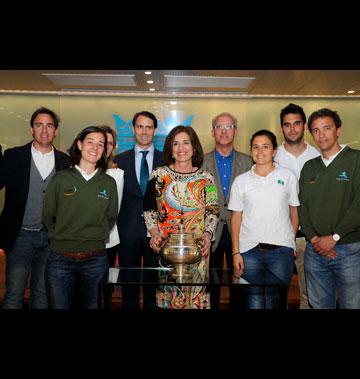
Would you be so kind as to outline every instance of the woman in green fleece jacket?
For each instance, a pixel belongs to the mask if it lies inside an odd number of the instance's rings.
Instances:
[[[85,309],[97,309],[98,289],[98,283],[107,272],[108,264],[105,248],[105,242],[109,237],[109,233],[116,221],[118,210],[118,198],[115,180],[105,173],[107,160],[105,148],[107,143],[106,133],[100,128],[95,126],[89,126],[80,132],[72,144],[69,150],[71,161],[71,167],[54,175],[46,191],[44,203],[44,223],[47,227],[51,250],[46,271],[46,280],[50,307],[54,309],[70,309],[76,282],[79,286],[82,305]]]

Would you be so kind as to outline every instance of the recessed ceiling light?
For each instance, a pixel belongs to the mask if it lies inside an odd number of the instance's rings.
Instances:
[[[346,92],[350,94],[352,94],[356,92],[354,90],[350,90]]]
[[[147,83],[149,84],[153,84],[155,82],[152,80],[148,80]]]
[[[178,103],[175,101],[170,101],[171,106],[172,105],[176,105]]]
[[[146,76],[147,75],[151,75],[151,71],[145,71]]]
[[[149,88],[149,91],[155,91],[155,88]]]

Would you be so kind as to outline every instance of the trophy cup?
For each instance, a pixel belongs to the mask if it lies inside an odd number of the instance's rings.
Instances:
[[[161,247],[160,254],[163,263],[170,264],[173,268],[171,276],[178,282],[185,282],[192,278],[192,274],[189,265],[199,262],[201,259],[201,253],[202,239],[196,238],[193,233],[185,232],[182,223],[179,231],[171,233],[168,236]]]

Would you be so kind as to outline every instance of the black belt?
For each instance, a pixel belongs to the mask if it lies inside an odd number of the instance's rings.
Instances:
[[[263,250],[271,250],[276,249],[281,247],[282,246],[270,244],[264,243],[259,243],[256,247]]]

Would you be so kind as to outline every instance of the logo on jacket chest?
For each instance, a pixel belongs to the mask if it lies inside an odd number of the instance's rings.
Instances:
[[[74,186],[70,188],[64,190],[64,196],[71,196],[75,195],[75,194],[77,191],[78,190],[76,186]]]
[[[109,197],[107,189],[104,189],[100,190],[97,196],[97,197],[107,200],[109,199]]]
[[[345,171],[344,171],[340,172],[340,173],[336,179],[338,181],[350,181],[350,179],[348,173]]]

